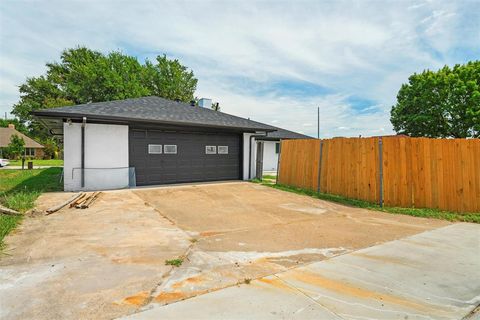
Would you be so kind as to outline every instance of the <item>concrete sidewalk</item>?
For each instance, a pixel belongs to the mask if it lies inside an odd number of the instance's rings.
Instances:
[[[354,252],[260,279],[247,284],[232,287],[163,306],[159,306],[133,315],[124,319],[242,319],[246,318],[267,319],[461,319],[469,314],[480,302],[480,225],[463,223],[459,223]]]

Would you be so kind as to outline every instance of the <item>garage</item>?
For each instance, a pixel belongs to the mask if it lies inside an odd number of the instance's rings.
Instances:
[[[209,132],[166,131],[131,128],[129,132],[129,166],[135,168],[136,180],[136,185],[153,185],[184,182],[227,180],[236,180],[241,178],[241,134]]]
[[[256,140],[279,129],[269,125],[211,109],[211,100],[203,98],[196,103],[186,103],[152,96],[121,100],[98,102],[34,111],[32,115],[54,135],[60,138],[64,145],[64,172],[63,179],[65,191],[122,189],[139,186],[192,182],[249,179],[255,175],[256,157]]]

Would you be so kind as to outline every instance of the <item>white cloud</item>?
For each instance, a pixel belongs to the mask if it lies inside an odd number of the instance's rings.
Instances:
[[[324,2],[304,1],[300,6],[297,2],[195,1],[50,1],[41,3],[30,1],[5,1],[0,3],[0,111],[7,111],[18,98],[17,88],[27,77],[42,74],[45,62],[57,59],[64,48],[82,45],[106,52],[117,49],[143,58],[165,53],[169,56],[178,58],[194,70],[199,80],[197,96],[210,97],[220,102],[223,111],[251,118],[316,136],[316,124],[305,126],[316,119],[316,107],[321,106],[321,132],[324,136],[390,133],[389,112],[401,83],[406,81],[411,73],[448,64],[465,62],[468,58],[449,54],[456,49],[474,48],[480,38],[478,29],[479,14],[474,2],[431,2],[425,1],[383,2],[358,2],[346,1]],[[326,88],[326,92],[310,91],[299,97],[273,85],[280,81],[287,82],[309,83]],[[348,100],[349,96],[374,101],[372,108],[359,112]],[[258,93],[258,84],[271,89]]]

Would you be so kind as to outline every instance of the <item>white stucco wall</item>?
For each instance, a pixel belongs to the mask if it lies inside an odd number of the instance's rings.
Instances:
[[[64,191],[91,190],[115,189],[128,187],[129,181],[129,173],[128,126],[121,125],[92,124],[87,121],[85,132],[85,186],[82,190],[81,183],[81,123],[75,123],[69,124],[64,122]]]
[[[243,180],[249,180],[249,161],[252,165],[251,169],[252,168],[251,172],[254,172],[254,167],[255,165],[249,157],[249,153],[250,137],[254,134],[250,133],[243,133]],[[253,149],[254,149],[255,145],[253,142]],[[252,155],[252,159],[255,159],[254,158]],[[252,154],[253,155],[253,151]]]
[[[278,141],[264,141],[264,148],[263,167],[263,171],[275,171],[277,170],[278,160],[278,155],[275,151],[275,144],[280,142]]]

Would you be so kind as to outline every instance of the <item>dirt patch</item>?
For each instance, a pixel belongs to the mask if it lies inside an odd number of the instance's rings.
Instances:
[[[137,306],[141,306],[145,304],[148,300],[150,296],[150,293],[146,291],[144,291],[135,295],[125,298],[123,302],[127,304],[129,304]]]

